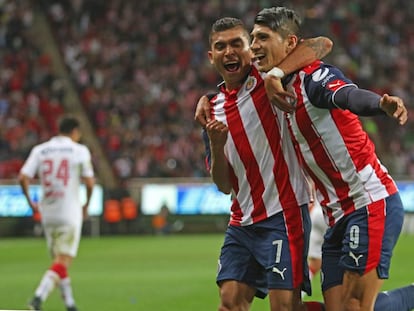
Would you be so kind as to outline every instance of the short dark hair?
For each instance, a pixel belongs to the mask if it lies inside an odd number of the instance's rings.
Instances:
[[[215,33],[220,32],[231,29],[237,27],[241,27],[245,30],[245,34],[249,40],[250,36],[248,32],[245,27],[244,23],[240,19],[232,17],[224,17],[215,21],[212,26],[211,29],[209,36],[209,43],[211,47],[212,41],[212,35]]]
[[[286,38],[289,34],[293,34],[299,37],[301,24],[302,22],[299,16],[294,10],[284,7],[272,7],[270,8],[266,8],[260,11],[255,18],[254,23],[256,24],[265,26],[278,33],[283,37],[281,38]]]
[[[59,123],[59,133],[64,134],[70,134],[74,129],[79,128],[80,124],[78,120],[74,117],[65,117],[61,119]]]

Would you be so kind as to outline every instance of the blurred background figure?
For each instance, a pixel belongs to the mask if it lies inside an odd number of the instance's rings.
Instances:
[[[162,235],[169,234],[171,231],[171,226],[168,218],[170,214],[169,210],[166,204],[164,203],[161,207],[159,213],[153,216],[152,220],[152,224],[153,232],[158,235]]]
[[[19,181],[25,196],[34,214],[40,213],[41,221],[46,239],[48,249],[52,258],[52,264],[43,276],[29,305],[32,310],[41,310],[42,304],[58,284],[68,311],[77,311],[72,291],[71,280],[68,273],[68,269],[77,254],[80,240],[83,220],[88,217],[88,207],[95,181],[90,152],[87,147],[78,143],[81,136],[79,121],[72,117],[64,117],[59,124],[59,134],[48,141],[34,147],[21,170]],[[29,183],[35,176],[39,177],[43,192],[42,200],[38,203],[33,201],[29,193]],[[87,189],[86,194],[86,203],[82,205],[79,193],[80,183],[84,182]]]
[[[166,203],[163,203],[160,208],[159,213],[153,216],[151,221],[153,233],[157,235],[166,235],[172,233],[178,232],[182,230],[184,226],[184,222],[178,219],[174,220],[170,220],[170,211]]]

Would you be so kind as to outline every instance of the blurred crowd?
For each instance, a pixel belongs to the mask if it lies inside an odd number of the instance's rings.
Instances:
[[[15,177],[29,151],[33,145],[49,138],[56,130],[57,124],[56,119],[64,112],[61,102],[63,94],[63,90],[59,81],[54,75],[49,56],[43,53],[41,48],[30,31],[33,21],[33,9],[29,1],[0,0],[0,7],[0,178],[10,178]]]
[[[212,23],[219,17],[234,16],[243,19],[247,26],[251,27],[255,14],[263,7],[282,5],[294,8],[304,19],[304,37],[326,35],[334,41],[334,50],[324,61],[338,65],[358,86],[379,92],[401,96],[410,110],[409,122],[403,128],[385,117],[363,118],[364,125],[377,145],[379,157],[394,176],[414,179],[414,105],[411,100],[414,94],[414,86],[410,83],[414,59],[414,2],[402,0],[366,1],[361,0],[287,1],[207,0],[203,1],[185,0],[59,0],[38,2],[0,0],[0,51],[1,55],[0,70],[0,179],[16,173],[17,163],[2,170],[3,163],[23,160],[32,145],[48,138],[55,130],[56,118],[64,111],[61,104],[64,93],[50,66],[50,60],[36,44],[36,38],[29,34],[36,4],[42,6],[41,10],[46,13],[72,82],[76,88],[97,136],[118,177],[124,179],[135,177],[208,177],[204,163],[204,146],[201,140],[201,129],[193,120],[195,103],[202,94],[214,90],[219,78],[207,60],[208,34]]]

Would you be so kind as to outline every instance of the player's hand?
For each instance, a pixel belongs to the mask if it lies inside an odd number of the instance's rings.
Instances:
[[[36,213],[40,212],[39,211],[39,206],[37,202],[31,201],[30,200],[29,204],[33,212],[33,214]]]
[[[289,92],[284,89],[280,79],[272,75],[267,75],[264,80],[264,83],[267,95],[270,101],[273,105],[286,112],[291,113],[295,110],[295,105],[292,104],[292,101],[295,101],[295,96]]]
[[[380,100],[380,108],[384,111],[385,111],[387,115],[394,118],[398,120],[399,124],[401,125],[405,124],[408,118],[408,113],[403,101],[400,97],[395,96],[391,96],[387,94],[384,94]]]
[[[205,127],[207,123],[211,120],[210,115],[211,115],[210,108],[210,103],[207,97],[208,96],[203,95],[199,100],[197,104],[197,105],[194,118],[202,127]]]
[[[228,127],[222,122],[215,120],[210,120],[206,125],[206,130],[210,140],[210,144],[214,147],[224,146],[227,140],[228,131]]]

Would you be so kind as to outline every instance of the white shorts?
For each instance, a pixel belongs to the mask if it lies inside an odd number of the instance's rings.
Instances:
[[[68,224],[64,225],[60,225],[44,224],[43,226],[47,243],[48,249],[53,257],[60,254],[67,255],[72,257],[76,257],[79,245],[81,234],[82,225],[72,225]]]
[[[322,257],[322,246],[324,239],[324,235],[328,227],[324,219],[322,209],[320,205],[316,203],[313,207],[310,212],[311,221],[312,225],[311,229],[310,238],[308,257],[319,259],[323,258]]]

